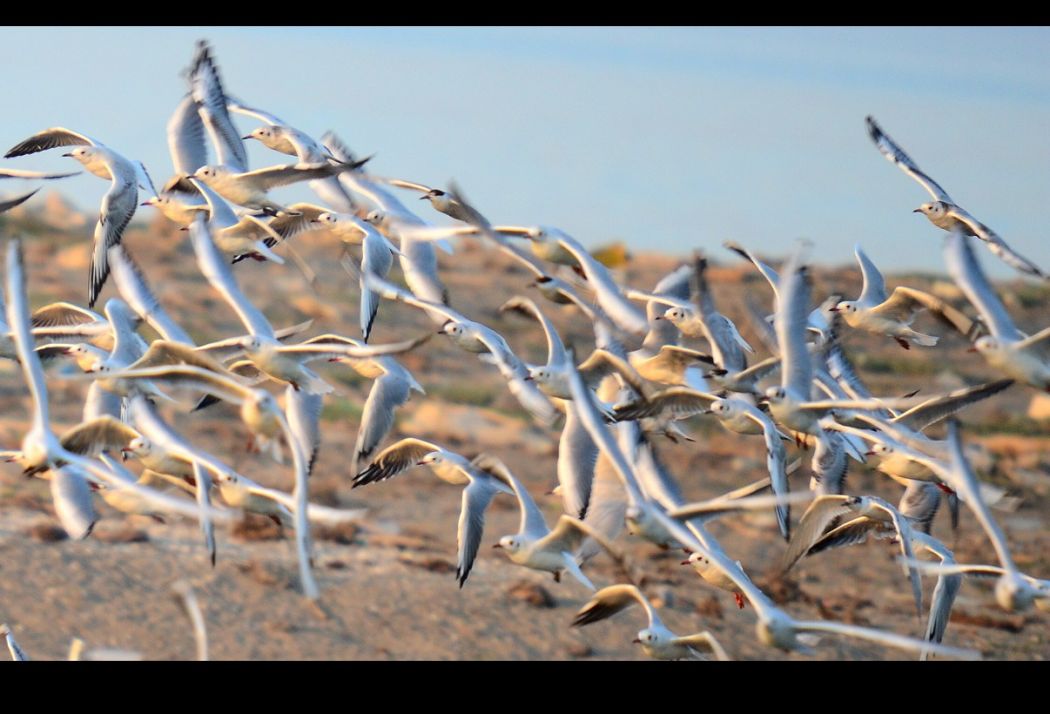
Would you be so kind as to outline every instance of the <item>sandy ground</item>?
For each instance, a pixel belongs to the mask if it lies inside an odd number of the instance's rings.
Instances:
[[[163,524],[141,516],[126,517],[98,502],[103,518],[86,541],[53,540],[56,523],[46,482],[24,479],[13,464],[0,467],[0,622],[8,622],[23,649],[34,659],[63,659],[74,635],[91,647],[130,650],[148,659],[193,659],[193,634],[170,588],[179,578],[189,580],[201,600],[214,659],[644,659],[633,638],[646,621],[637,608],[579,630],[568,626],[589,593],[569,577],[556,584],[549,576],[515,566],[490,545],[517,529],[518,511],[511,497],[497,496],[487,516],[483,547],[462,591],[454,578],[460,491],[419,468],[386,483],[351,490],[348,463],[368,383],[331,364],[320,369],[342,391],[326,409],[323,449],[311,484],[311,498],[326,505],[368,508],[366,517],[353,527],[316,534],[315,569],[323,594],[318,608],[300,596],[292,539],[256,516],[234,528],[220,528],[217,566],[208,564],[195,523],[176,517]],[[485,449],[501,457],[525,483],[553,525],[561,504],[546,493],[555,484],[556,433],[542,433],[523,419],[492,367],[477,376],[476,361],[437,338],[403,361],[429,391],[401,410],[395,434],[435,439],[469,457]],[[723,520],[711,529],[772,597],[798,618],[831,618],[916,635],[922,634],[892,544],[874,542],[805,559],[785,581],[771,575],[785,547],[770,513]],[[682,634],[711,630],[735,659],[808,659],[805,655],[779,653],[757,643],[751,606],[738,611],[730,594],[709,587],[680,562],[684,557],[622,535],[631,565],[668,626]],[[320,272],[319,296],[311,296],[295,273],[246,261],[237,271],[243,285],[278,326],[318,316],[310,335],[333,330],[356,336],[356,296],[332,256],[339,252],[317,238],[304,241],[306,255]],[[991,478],[1023,499],[1017,511],[997,513],[1023,570],[1036,576],[1050,576],[1045,546],[1050,492],[1046,438],[988,437],[985,441],[1005,459]],[[989,583],[967,580],[960,591],[944,643],[977,649],[991,659],[1050,659],[1050,613],[1008,614],[996,608]],[[195,315],[186,326],[201,340],[233,333],[235,318],[195,273],[180,235],[129,235],[128,244],[174,315]],[[713,496],[765,476],[761,443],[694,421],[695,444],[660,442],[661,453],[691,499]],[[543,338],[530,322],[496,315],[496,307],[526,281],[495,255],[468,247],[447,275],[454,302],[502,331],[527,360],[542,360]],[[289,470],[243,450],[246,435],[232,408],[221,406],[189,416],[184,406],[167,406],[162,413],[180,430],[257,481],[291,490]],[[83,301],[86,244],[30,242],[28,263],[35,307],[55,298]],[[0,366],[0,445],[13,448],[23,436],[28,398],[14,364]],[[964,509],[961,530],[953,539],[945,512],[938,515],[934,530],[964,562],[994,562],[994,554],[973,518]],[[903,658],[909,656],[865,642],[826,637],[814,657],[832,660]],[[404,307],[383,303],[375,342],[404,337],[429,326]],[[51,401],[58,433],[77,423],[84,385],[53,382]],[[853,467],[848,490],[899,500],[900,488],[865,467]],[[1031,394],[1015,388],[969,422],[990,421],[1023,411]],[[650,285],[675,263],[668,257],[634,261],[627,277],[633,284]],[[604,555],[586,567],[598,587],[617,581],[621,574]],[[570,322],[571,313],[551,310],[569,338],[585,343],[588,326]],[[983,365],[970,355],[954,373],[979,378]],[[723,302],[743,288],[768,301],[758,284],[737,280]],[[930,394],[936,369],[914,377]],[[856,276],[844,271],[828,279],[850,287]],[[930,360],[929,355],[901,354],[878,347],[896,359]],[[794,487],[805,488],[809,465],[795,475]],[[505,290],[490,288],[494,275],[507,275]],[[928,606],[933,580],[923,584]]]

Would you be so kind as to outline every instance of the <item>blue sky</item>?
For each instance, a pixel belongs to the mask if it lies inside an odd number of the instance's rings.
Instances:
[[[179,72],[188,65],[196,38],[212,41],[227,91],[251,105],[265,108],[315,136],[333,128],[360,154],[376,153],[372,171],[444,186],[452,177],[494,222],[556,225],[592,246],[620,238],[637,250],[648,248],[683,254],[698,246],[725,260],[721,242],[731,238],[768,255],[783,254],[797,237],[809,237],[821,262],[849,262],[856,242],[884,269],[942,270],[941,232],[911,210],[929,198],[922,189],[880,156],[867,137],[863,118],[869,114],[966,208],[1043,268],[1050,268],[1050,245],[1043,219],[1050,187],[1050,30],[1034,28],[17,28],[0,30],[0,60],[6,68],[6,111],[0,114],[0,143],[6,147],[48,126],[63,126],[92,135],[129,157],[143,160],[159,182],[171,172],[164,126],[186,88]],[[60,184],[81,208],[94,210],[106,188],[100,180],[86,174]],[[4,163],[25,168],[62,168],[71,163],[56,151]],[[249,155],[254,168],[288,160],[252,142]],[[275,191],[278,200],[309,199],[306,188]],[[1009,270],[981,257],[994,276],[1010,276]],[[245,134],[255,126],[249,119],[236,119]]]

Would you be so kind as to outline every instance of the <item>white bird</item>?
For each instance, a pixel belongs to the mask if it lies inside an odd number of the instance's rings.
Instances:
[[[550,424],[558,415],[551,402],[534,384],[527,380],[529,372],[501,335],[487,326],[469,319],[445,305],[418,298],[372,273],[364,273],[366,287],[387,299],[394,300],[422,309],[434,319],[442,318],[441,334],[445,334],[459,347],[471,353],[490,355],[506,381],[511,392],[536,420],[544,424]]]
[[[868,116],[866,120],[869,134],[878,149],[887,159],[920,184],[932,197],[935,201],[922,204],[913,212],[921,212],[936,226],[950,232],[959,231],[967,235],[974,236],[985,242],[989,250],[1009,265],[1022,273],[1046,279],[1048,276],[1030,261],[1011,249],[1002,238],[955,203],[945,191],[916,165],[912,160],[890,137],[884,133],[872,117]]]
[[[918,312],[924,309],[965,336],[969,336],[975,328],[974,322],[942,300],[930,294],[900,285],[888,297],[882,275],[858,244],[855,248],[855,253],[862,270],[863,284],[861,295],[856,301],[840,301],[830,310],[840,313],[847,325],[876,334],[891,336],[903,349],[910,349],[910,343],[928,347],[937,345],[938,338],[918,332],[910,328]]]
[[[911,540],[911,527],[907,519],[892,505],[875,496],[820,495],[806,510],[782,559],[781,568],[786,573],[824,535],[829,525],[848,514],[854,514],[891,524],[897,534],[902,554],[907,559],[912,559]],[[905,572],[910,581],[918,615],[922,613],[922,595],[921,584],[917,570],[905,565]]]
[[[438,274],[437,256],[433,246],[429,240],[420,240],[407,236],[401,236],[399,247],[402,252],[399,261],[409,289],[418,297],[432,302],[448,304],[449,294]],[[386,234],[385,226],[389,226],[393,222],[400,226],[427,226],[426,222],[411,212],[395,197],[371,181],[359,169],[344,171],[339,174],[339,180],[354,196],[375,207],[381,213],[376,219],[378,228]],[[336,159],[344,163],[356,163],[354,156],[334,134],[327,132],[322,138],[322,143]],[[451,252],[451,247],[446,247],[446,252]]]
[[[603,620],[637,603],[645,610],[648,620],[648,626],[638,632],[634,642],[639,643],[647,656],[662,660],[679,660],[683,659],[706,660],[703,651],[713,653],[718,661],[732,661],[714,636],[707,631],[687,636],[678,636],[663,624],[653,606],[634,584],[618,584],[601,589],[578,611],[572,623],[573,627],[583,626]]]
[[[567,571],[588,589],[594,591],[595,587],[582,571],[574,554],[579,550],[585,538],[593,535],[591,529],[580,521],[567,515],[561,515],[553,530],[549,529],[542,512],[519,480],[498,460],[492,460],[487,465],[491,472],[498,475],[501,481],[511,486],[518,500],[520,519],[517,533],[501,537],[493,547],[502,550],[512,562],[533,569],[552,573],[555,581],[560,582],[561,571]]]
[[[407,402],[414,391],[425,395],[425,390],[408,370],[391,356],[379,356],[367,358],[340,356],[329,359],[347,365],[366,378],[375,380],[363,407],[350,471],[356,475],[360,460],[369,459],[393,426],[395,410]],[[320,343],[344,343],[363,347],[358,341],[337,335],[326,334],[307,340],[303,344]]]
[[[349,344],[321,343],[286,345],[279,342],[272,326],[258,308],[241,292],[228,265],[221,258],[203,218],[198,216],[190,231],[191,239],[201,270],[209,282],[233,309],[249,332],[248,336],[213,343],[218,346],[236,346],[245,350],[248,357],[259,370],[275,380],[292,385],[313,394],[329,393],[335,389],[305,365],[310,361],[344,356],[357,357],[369,357],[408,351],[424,341],[420,339],[390,345],[357,347]]]
[[[297,215],[297,213],[269,199],[266,193],[271,189],[307,180],[326,178],[362,165],[368,158],[355,164],[339,165],[330,164],[304,167],[293,165],[278,165],[250,171],[238,172],[221,165],[211,165],[198,168],[192,177],[201,180],[230,202],[248,208],[258,209],[277,216],[290,215]]]
[[[137,184],[140,179],[140,167],[103,144],[85,135],[60,127],[55,127],[43,131],[17,144],[5,154],[5,158],[21,156],[61,146],[76,146],[71,152],[63,155],[77,160],[92,174],[111,181],[111,186],[102,201],[94,233],[88,303],[90,308],[94,305],[109,273],[107,251],[113,245],[119,243],[138,205],[138,193]]]
[[[462,493],[462,504],[458,522],[457,537],[458,550],[456,576],[460,588],[462,588],[471,571],[481,543],[484,525],[484,513],[497,493],[514,494],[510,484],[503,481],[504,466],[494,457],[482,455],[470,462],[458,454],[439,448],[422,456],[416,464],[430,466],[437,474],[439,469],[447,473],[450,468],[458,471],[459,478],[465,479],[467,484]]]

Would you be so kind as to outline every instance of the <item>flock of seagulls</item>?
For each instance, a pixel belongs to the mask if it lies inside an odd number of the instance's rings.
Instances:
[[[373,488],[421,465],[462,490],[456,580],[464,588],[483,542],[486,510],[497,497],[515,498],[521,516],[517,532],[499,537],[493,546],[518,566],[574,580],[593,594],[570,624],[588,626],[638,604],[648,621],[633,640],[653,659],[731,658],[709,631],[680,637],[667,628],[635,581],[597,587],[586,572],[589,559],[604,553],[623,565],[623,534],[689,553],[686,561],[705,583],[755,610],[758,641],[784,651],[812,652],[826,634],[860,638],[925,657],[980,658],[966,643],[944,644],[952,606],[964,576],[995,576],[997,602],[1009,611],[1050,604],[1050,583],[1019,571],[953,415],[1008,388],[1050,391],[1050,326],[1030,336],[1017,329],[973,253],[972,236],[1029,279],[1047,275],[958,205],[869,116],[867,128],[878,150],[933,196],[917,210],[943,231],[946,268],[969,302],[962,310],[929,293],[901,285],[888,295],[882,274],[858,244],[855,252],[864,279],[857,300],[814,299],[805,245],[798,245],[778,273],[737,243],[725,246],[752,264],[772,288],[774,313],[754,316],[763,345],[752,345],[716,306],[703,255],[675,270],[649,290],[624,285],[574,238],[555,226],[495,226],[452,184],[445,190],[417,182],[376,176],[331,132],[317,140],[269,112],[247,106],[226,92],[210,46],[200,41],[187,74],[189,86],[167,126],[173,173],[159,192],[143,165],[79,131],[51,127],[13,146],[6,159],[62,147],[92,174],[109,181],[94,232],[87,307],[60,302],[31,311],[26,288],[37,266],[25,266],[21,241],[7,241],[0,355],[19,364],[31,397],[32,417],[22,442],[2,454],[30,476],[49,480],[57,518],[71,538],[88,538],[99,517],[95,497],[124,513],[191,518],[200,524],[202,549],[213,565],[217,557],[216,526],[230,523],[245,510],[294,527],[301,591],[311,601],[322,597],[312,562],[311,524],[357,520],[364,512],[310,504],[307,485],[321,444],[320,413],[333,387],[308,365],[321,361],[346,365],[374,382],[363,408],[347,486]],[[874,538],[892,538],[919,617],[924,615],[922,576],[937,577],[925,623],[910,635],[828,621],[804,621],[775,604],[705,526],[711,520],[756,510],[772,511],[787,546],[780,565],[784,573],[804,557]],[[490,454],[465,455],[413,436],[388,443],[397,410],[425,386],[397,357],[423,348],[435,333],[478,360],[476,370],[496,369],[528,417],[559,438],[556,472],[562,512],[552,528],[537,502],[507,464]],[[296,234],[323,228],[344,245],[343,265],[360,291],[360,336],[324,334],[302,339],[310,324],[276,328],[240,289],[235,264],[250,257],[283,271]],[[971,343],[1002,380],[931,397],[873,395],[850,363],[844,337],[856,329],[894,340],[903,348],[937,349],[938,337],[911,328],[923,310]],[[141,206],[151,206],[188,233],[202,278],[240,321],[244,332],[198,345],[163,306],[121,238]],[[441,280],[436,250],[452,252],[451,238],[476,235],[510,257],[526,278],[491,286],[509,291],[500,313],[538,323],[548,346],[544,364],[524,362],[500,332],[470,316]],[[711,415],[728,431],[763,439],[769,477],[708,501],[690,504],[658,453],[659,437],[695,442],[684,420]],[[196,411],[222,400],[237,408],[249,446],[282,463],[291,454],[290,491],[263,487],[179,433],[155,407],[176,391],[197,395]],[[958,564],[949,548],[929,532],[943,498],[956,524],[964,503],[989,537],[998,565]],[[46,365],[74,363],[89,386],[81,424],[60,436],[51,428]],[[390,301],[421,311],[434,328],[387,345],[367,342]],[[871,465],[903,488],[899,504],[851,491],[845,475],[853,462]],[[594,330],[594,350],[566,345],[544,310],[569,309]],[[394,189],[410,191],[456,223],[437,226],[395,197]],[[296,182],[308,182],[320,202],[284,205],[269,192]],[[245,140],[296,159],[251,170]],[[204,620],[191,590],[180,589],[205,658]],[[0,179],[53,180],[74,176],[0,167]],[[788,476],[809,465],[810,488],[792,492]],[[111,273],[120,294],[92,310]],[[924,430],[947,420],[947,440],[933,439]],[[234,115],[262,123],[245,135],[233,122]],[[5,625],[6,642],[14,659],[26,658]],[[148,344],[137,330],[145,322],[161,336]],[[535,287],[549,307],[513,291]],[[32,192],[2,203],[0,212],[28,200]],[[311,282],[315,277],[301,258],[291,258]],[[809,503],[799,519],[791,506]]]

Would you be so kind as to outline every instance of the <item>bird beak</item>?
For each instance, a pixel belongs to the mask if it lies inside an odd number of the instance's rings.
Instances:
[[[872,456],[876,455],[876,452],[874,451],[866,451],[868,452],[864,452],[864,456]]]
[[[974,353],[978,351],[976,347],[975,346],[971,346],[965,351],[969,353]]]
[[[666,319],[662,316],[658,316],[660,315],[654,317],[654,320],[661,320]]]
[[[913,213],[920,213],[923,211],[919,208],[915,208],[917,209],[913,209]]]
[[[632,641],[633,644],[640,644],[641,642],[640,638],[635,637]]]
[[[142,206],[149,206],[153,205],[153,199],[150,199],[140,204]]]
[[[534,377],[530,375],[523,377],[523,381],[534,381]]]
[[[254,138],[253,135],[249,134],[241,137],[242,140],[246,140]]]
[[[501,549],[502,547],[500,543],[497,543],[492,546],[493,549]]]
[[[680,565],[689,565],[690,563],[691,562],[687,559],[687,560],[682,561],[681,560]]]
[[[838,312],[841,310],[837,307],[831,307],[830,309],[829,307],[829,312]]]
[[[429,194],[426,194],[419,197],[419,200],[423,200],[428,199],[431,197]]]

